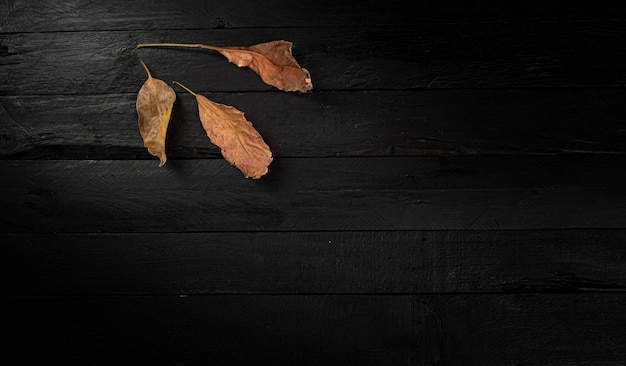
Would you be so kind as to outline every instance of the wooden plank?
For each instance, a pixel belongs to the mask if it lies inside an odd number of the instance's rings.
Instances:
[[[333,159],[300,177],[297,170],[291,170],[277,160],[272,167],[277,171],[275,179],[247,180],[238,171],[223,160],[204,160],[171,162],[159,170],[154,161],[4,161],[0,163],[0,181],[1,228],[5,232],[143,232],[218,231],[385,230],[541,229],[560,228],[625,228],[626,223],[623,158],[616,157],[612,162],[619,170],[604,170],[600,158],[598,169],[573,174],[585,176],[588,184],[593,184],[594,173],[600,175],[598,185],[592,187],[558,182],[555,177],[524,180],[530,187],[481,188],[481,184],[489,181],[490,175],[468,181],[468,186],[448,188],[445,182],[435,190],[412,185],[413,171],[404,164],[391,165],[391,182],[398,182],[398,188],[366,181],[379,169],[373,165],[388,166],[388,159],[366,160],[367,167],[348,171],[350,177],[343,181],[345,173],[333,173]],[[614,176],[620,186],[602,185]],[[445,181],[456,181],[453,171],[451,176],[441,178]],[[309,159],[303,159],[302,170],[306,170]],[[317,175],[327,175],[319,181]],[[328,186],[319,183],[331,181]]]
[[[0,160],[0,187],[5,188],[27,187],[36,183],[48,190],[65,190],[85,188],[96,190],[100,184],[104,190],[107,186],[132,188],[143,187],[147,190],[210,189],[222,192],[232,190],[253,192],[376,191],[392,191],[509,189],[513,190],[534,189],[620,189],[626,184],[626,155],[596,155],[572,154],[568,155],[429,157],[388,157],[278,158],[270,166],[270,171],[259,180],[246,180],[237,169],[220,159],[170,160],[160,169],[157,159],[120,161],[99,160],[69,161],[35,160]]]
[[[282,93],[206,93],[209,98],[241,109],[263,135],[277,157],[394,156],[501,154],[538,154],[567,152],[598,153],[625,153],[626,130],[622,121],[626,120],[626,92],[622,89],[581,89],[505,90],[490,89],[431,91],[325,92],[302,95]],[[0,157],[7,159],[153,159],[144,147],[137,128],[134,93],[106,95],[5,96],[0,98]],[[209,141],[199,122],[195,100],[186,94],[179,93],[169,129],[166,150],[169,158],[203,158],[220,156],[219,150]]]
[[[87,232],[163,232],[230,231],[389,230],[539,229],[578,228],[626,228],[625,216],[626,198],[623,190],[568,189],[559,191],[541,190],[470,191],[466,190],[445,191],[333,192],[290,192],[248,193],[240,191],[223,193],[206,191],[211,188],[189,191],[184,190],[148,191],[136,187],[133,191],[123,190],[48,191],[35,188],[14,188],[2,193],[1,203],[5,205],[1,214],[3,231],[16,233]]]
[[[579,295],[456,295],[400,296],[194,296],[181,298],[173,296],[108,297],[2,297],[2,303],[11,315],[2,325],[10,336],[3,352],[8,357],[17,356],[26,363],[61,361],[65,363],[107,365],[124,363],[162,365],[197,363],[246,365],[254,363],[312,365],[329,364],[356,365],[438,364],[453,365],[490,365],[549,364],[622,366],[626,360],[625,314],[626,294],[607,294]]]
[[[294,56],[311,73],[315,90],[354,90],[426,88],[620,86],[626,84],[626,51],[620,46],[626,27],[626,22],[561,23],[541,22],[455,24],[451,23],[385,27],[267,28],[219,30],[182,30],[90,32],[15,33],[2,35],[3,56],[0,60],[0,93],[13,95],[34,94],[91,94],[136,92],[146,76],[138,60],[143,59],[152,70],[154,76],[169,81],[191,82],[213,91],[262,91],[275,90],[263,83],[255,73],[248,69],[240,70],[214,51],[191,49],[134,49],[137,43],[154,42],[211,43],[215,45],[247,45],[277,39],[286,39],[294,42]]]
[[[442,293],[626,291],[625,230],[541,230],[533,231],[332,232],[229,233],[20,235],[0,234],[0,292],[5,295],[96,295],[100,294],[137,295],[243,294]]]
[[[145,29],[194,29],[260,27],[342,26],[416,24],[427,22],[500,21],[524,19],[533,20],[565,20],[580,21],[598,19],[623,19],[625,15],[618,1],[593,2],[593,6],[587,1],[573,1],[558,6],[541,1],[530,1],[505,5],[498,1],[467,2],[453,6],[439,1],[417,3],[405,0],[383,3],[376,1],[319,1],[303,4],[282,0],[269,3],[252,3],[240,0],[221,1],[203,5],[193,0],[180,0],[175,2],[159,0],[141,4],[119,0],[110,0],[105,3],[96,3],[82,0],[61,4],[54,4],[44,1],[8,2],[0,8],[0,32],[38,32],[92,30],[122,30]]]

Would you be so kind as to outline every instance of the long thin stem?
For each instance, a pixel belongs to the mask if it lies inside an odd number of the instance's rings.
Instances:
[[[173,81],[174,84],[176,84],[181,87],[194,96],[198,97],[197,96],[197,94],[182,84],[176,81]]]
[[[135,48],[154,47],[174,47],[195,48],[199,48],[211,50],[220,52],[221,51],[234,51],[244,53],[248,53],[259,54],[258,52],[252,51],[244,48],[234,47],[221,47],[213,46],[202,44],[195,44],[173,43],[145,43],[143,44],[137,44]]]
[[[197,44],[192,44],[172,43],[146,43],[142,44],[137,44],[136,48],[149,47],[193,47],[197,48],[200,46]]]
[[[142,44],[137,44],[136,48],[151,47],[177,47],[196,48],[200,48],[214,50],[219,50],[220,48],[221,47],[207,46],[209,45],[199,44],[193,44],[173,43],[146,43]]]

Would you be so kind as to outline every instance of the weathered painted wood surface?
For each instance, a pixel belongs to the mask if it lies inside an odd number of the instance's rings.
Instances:
[[[577,230],[533,230],[401,231],[249,232],[57,234],[2,234],[4,254],[0,259],[0,282],[5,292],[14,295],[85,295],[111,294],[192,295],[234,293],[238,294],[391,293],[501,293],[626,291],[626,230],[581,229]]]
[[[136,44],[156,42],[207,43],[218,46],[235,45],[246,46],[273,39],[287,39],[294,42],[293,52],[300,64],[311,72],[315,90],[380,90],[448,88],[623,86],[626,82],[626,72],[622,66],[626,61],[626,53],[622,46],[626,29],[626,22],[617,21],[597,22],[521,22],[512,23],[440,24],[418,24],[407,26],[379,27],[244,28],[225,30],[97,31],[22,33],[4,34],[1,42],[3,53],[0,63],[0,94],[84,94],[135,93],[145,78],[145,72],[138,62],[142,58],[152,70],[154,76],[169,81],[193,82],[195,90],[226,91],[272,91],[252,72],[224,61],[224,57],[211,51],[192,49],[135,49]]]
[[[349,164],[355,159],[288,159],[285,166],[280,159],[273,163],[277,172],[274,179],[245,180],[239,171],[223,160],[199,160],[172,162],[165,168],[158,169],[156,161],[7,161],[0,164],[2,175],[6,177],[0,184],[0,201],[6,209],[2,213],[2,230],[8,232],[155,232],[357,230],[416,230],[626,228],[626,201],[624,157],[604,158],[606,163],[598,166],[557,168],[556,159],[537,157],[505,171],[532,166],[534,161],[547,165],[531,169],[544,173],[507,185],[507,181],[528,171],[507,176],[498,171],[497,164],[509,164],[514,160],[489,159],[463,182],[455,177],[466,174],[462,165],[467,159],[458,159],[458,170],[446,168],[446,162],[420,158],[405,158],[390,166],[382,158],[361,160],[359,164]],[[559,181],[563,170],[571,176],[583,178],[579,182]],[[484,187],[481,179],[488,180],[492,176],[501,178],[490,187]],[[382,171],[369,171],[370,166],[385,165]],[[442,176],[430,180],[425,174]],[[431,171],[419,170],[420,166],[430,167]]]
[[[18,356],[25,362],[41,362],[60,361],[77,364],[101,364],[142,363],[149,359],[151,364],[160,365],[187,363],[246,364],[259,359],[271,364],[420,365],[471,365],[558,364],[623,366],[625,335],[623,309],[626,305],[626,294],[602,293],[603,294],[443,295],[288,295],[284,296],[266,295],[168,296],[24,297],[3,299],[4,307],[13,315],[8,323],[17,325],[10,336],[17,342],[5,353]]]
[[[86,0],[78,0],[62,4],[39,1],[5,1],[6,5],[0,8],[0,32],[35,32],[151,29],[159,31],[165,29],[211,29],[287,27],[370,26],[393,26],[401,24],[502,21],[522,20],[527,21],[566,21],[621,20],[626,16],[621,2],[613,0],[585,1],[570,1],[566,4],[553,4],[538,0],[504,4],[500,1],[494,0],[450,4],[444,1],[415,2],[411,0],[400,0],[392,2],[382,2],[370,0],[349,0],[340,2],[325,0],[305,3],[286,0],[277,0],[262,3],[239,0],[205,3],[194,0],[181,0],[174,2],[166,0],[153,0],[147,3],[134,3],[122,0],[110,0],[105,3],[96,3]]]
[[[395,156],[429,156],[503,154],[510,155],[572,153],[594,153],[623,154],[626,150],[626,129],[623,122],[626,117],[626,93],[623,89],[607,88],[598,89],[577,88],[540,90],[507,89],[432,91],[317,92],[309,95],[296,95],[276,92],[266,93],[205,93],[210,99],[240,108],[263,135],[277,157]],[[108,95],[5,96],[0,98],[0,134],[0,156],[6,159],[151,159],[143,145],[137,127],[134,94],[112,94]],[[165,150],[170,158],[204,158],[219,156],[219,149],[211,144],[201,126],[193,97],[181,94],[175,105]]]
[[[489,0],[453,6],[444,2],[294,1],[85,1],[56,2],[0,0],[0,298],[8,315],[2,327],[9,338],[1,354],[24,363],[133,364],[446,365],[626,365],[626,107],[626,13],[620,1],[575,1],[559,6],[539,0],[513,4]],[[146,76],[138,61],[144,60],[159,79],[180,81],[215,100],[241,108],[273,149],[275,160],[262,180],[247,180],[224,160],[201,128],[193,98],[179,92],[165,146],[169,159],[163,168],[142,146],[133,99]],[[313,93],[282,93],[264,84],[252,71],[231,65],[221,56],[206,50],[134,49],[137,42],[179,42],[246,45],[275,39],[292,40],[296,59],[313,74]]]

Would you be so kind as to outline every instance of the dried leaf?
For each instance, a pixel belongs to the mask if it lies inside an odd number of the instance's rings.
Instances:
[[[265,83],[274,86],[280,90],[287,91],[294,91],[307,92],[313,89],[310,72],[300,66],[292,55],[292,43],[284,40],[277,40],[246,47],[218,47],[200,44],[181,44],[171,43],[139,44],[136,48],[157,46],[168,47],[193,47],[213,50],[218,52],[225,56],[230,62],[235,64],[240,67],[248,67],[257,73]]]
[[[138,115],[139,130],[144,142],[144,145],[151,154],[159,158],[160,162],[159,166],[163,165],[167,159],[165,152],[165,142],[166,134],[174,101],[176,97],[174,90],[167,84],[161,80],[152,77],[149,70],[143,61],[141,61],[142,66],[144,67],[148,75],[148,79],[143,84],[137,95],[136,107]]]
[[[280,90],[287,91],[295,91],[306,92],[312,90],[312,84],[310,75],[307,69],[301,68],[295,59],[292,55],[292,43],[284,40],[278,40],[259,44],[248,47],[215,47],[213,49],[225,56],[230,62],[235,64],[240,67],[248,67],[257,73],[265,83],[274,86]]]
[[[273,159],[271,151],[251,122],[244,117],[244,113],[233,107],[214,102],[203,96],[195,93],[180,83],[174,82],[196,97],[200,120],[211,142],[221,148],[221,153],[227,161],[241,170],[245,177],[257,179],[266,174],[269,166]]]

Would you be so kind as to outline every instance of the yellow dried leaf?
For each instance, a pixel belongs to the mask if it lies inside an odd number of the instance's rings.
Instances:
[[[244,113],[231,106],[214,102],[203,96],[195,93],[180,83],[174,82],[196,97],[200,119],[203,127],[212,143],[220,147],[222,154],[227,161],[242,171],[246,178],[259,179],[268,172],[268,167],[272,161],[272,152],[259,133],[248,120],[244,117]]]
[[[161,167],[166,162],[165,145],[166,134],[172,110],[176,95],[173,89],[167,84],[161,80],[152,77],[149,70],[143,61],[141,61],[142,66],[144,67],[148,75],[148,79],[143,84],[137,95],[136,107],[138,115],[139,130],[144,142],[144,146],[148,149],[149,153],[159,158]]]

